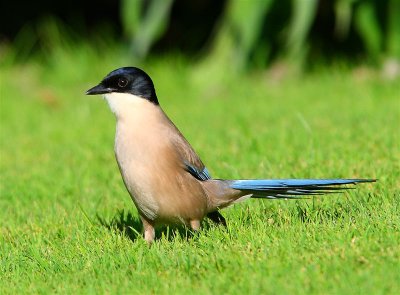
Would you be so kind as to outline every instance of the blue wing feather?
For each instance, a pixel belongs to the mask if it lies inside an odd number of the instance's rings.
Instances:
[[[201,170],[198,169],[194,166],[188,163],[185,163],[186,169],[190,174],[196,178],[201,181],[204,181],[212,178],[208,171],[206,167],[205,167]]]

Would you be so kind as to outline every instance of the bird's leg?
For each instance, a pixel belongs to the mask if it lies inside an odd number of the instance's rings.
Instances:
[[[147,243],[150,244],[154,241],[155,237],[155,229],[153,223],[145,217],[141,215],[140,217],[142,221],[143,225],[144,234],[144,238]]]
[[[190,227],[193,229],[191,230],[198,231],[200,228],[200,220],[190,220]]]

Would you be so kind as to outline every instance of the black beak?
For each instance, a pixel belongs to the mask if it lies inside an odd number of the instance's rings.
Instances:
[[[100,84],[86,91],[86,95],[92,95],[103,94],[112,92],[112,89],[104,87],[102,84]]]

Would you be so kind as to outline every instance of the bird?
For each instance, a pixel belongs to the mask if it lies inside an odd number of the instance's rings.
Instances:
[[[218,224],[226,226],[226,220],[220,212],[221,209],[250,198],[273,199],[295,199],[344,191],[352,185],[377,181],[374,179],[247,179],[233,180],[212,178],[203,162],[190,144],[160,106],[153,82],[147,73],[136,67],[123,67],[112,71],[97,85],[86,91],[86,95],[103,95],[116,119],[116,126],[114,152],[123,181],[137,209],[143,225],[144,239],[150,245],[155,239],[155,227],[160,225],[181,224],[189,227],[195,232],[200,229],[201,221],[206,217]]]

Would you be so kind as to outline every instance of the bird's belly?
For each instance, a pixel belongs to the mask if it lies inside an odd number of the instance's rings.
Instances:
[[[188,223],[189,220],[196,219],[201,219],[207,212],[207,208],[208,204],[207,197],[200,183],[188,173],[182,169],[181,172],[174,164],[173,159],[163,156],[166,153],[158,148],[161,145],[149,144],[147,149],[138,149],[132,142],[128,143],[126,141],[116,140],[115,151],[117,160],[125,185],[131,196],[139,212],[147,218],[156,222],[169,223],[181,222]]]
[[[129,168],[124,170],[122,174],[126,187],[130,194],[139,212],[151,220],[169,223],[181,222],[186,223],[190,220],[195,219],[202,219],[207,212],[208,203],[207,198],[200,184],[194,179],[188,179],[184,176],[179,175],[171,176],[166,176],[159,170],[157,175],[154,175],[154,171],[150,171],[147,167],[131,163]]]
[[[131,197],[139,212],[149,219],[151,220],[155,220],[159,214],[159,204],[155,195],[150,191],[151,185],[150,180],[144,176],[147,174],[143,174],[141,170],[136,167],[128,168],[123,164],[119,163],[122,177],[124,181],[126,187]]]

